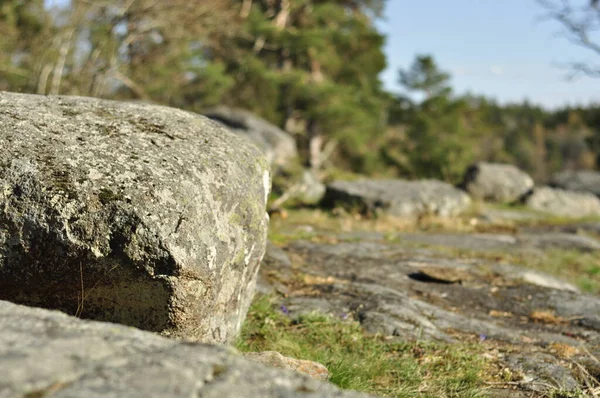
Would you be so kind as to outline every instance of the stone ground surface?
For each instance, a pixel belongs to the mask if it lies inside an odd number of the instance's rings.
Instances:
[[[314,310],[323,311],[340,317],[357,319],[368,332],[379,333],[399,339],[428,339],[449,342],[480,342],[498,362],[498,366],[521,376],[517,382],[502,385],[490,392],[491,396],[504,397],[521,396],[542,396],[554,387],[571,393],[582,387],[576,373],[583,370],[597,380],[600,376],[600,297],[579,292],[575,286],[538,271],[530,270],[518,264],[510,264],[481,257],[451,254],[457,249],[479,252],[536,253],[561,248],[600,255],[599,223],[580,223],[554,227],[517,228],[511,233],[462,234],[450,233],[405,233],[392,235],[373,232],[317,234],[319,238],[292,241],[280,247],[270,244],[262,266],[259,287],[262,292],[278,292],[285,296],[285,304],[292,316]],[[588,230],[587,235],[573,233]]]

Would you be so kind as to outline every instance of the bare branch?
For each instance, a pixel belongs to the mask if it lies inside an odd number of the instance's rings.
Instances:
[[[558,22],[563,28],[562,36],[574,44],[588,50],[596,55],[600,55],[600,35],[597,34],[600,27],[600,9],[598,9],[598,0],[591,0],[588,6],[576,6],[572,5],[572,0],[536,0],[539,5],[547,11],[542,20],[552,20]],[[572,79],[580,75],[585,75],[593,77],[600,77],[600,68],[596,66],[592,66],[580,61],[569,63],[572,72],[568,77]]]

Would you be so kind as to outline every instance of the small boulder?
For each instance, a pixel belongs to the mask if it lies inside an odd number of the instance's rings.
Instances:
[[[353,181],[336,181],[328,185],[323,204],[330,206],[340,206],[353,210],[358,210],[368,213],[382,212],[391,216],[406,217],[416,217],[424,215],[434,215],[445,217],[457,215],[468,208],[471,202],[469,197],[463,192],[449,184],[435,180],[408,181],[404,180],[370,180],[365,179]]]
[[[265,250],[268,219],[265,211],[270,179],[268,163],[254,145],[200,115],[160,106],[75,97],[50,97],[0,92],[0,299],[59,310],[81,317],[120,323],[176,337],[219,343],[231,341],[240,329],[254,292],[257,271]]]
[[[318,203],[325,196],[326,186],[318,178],[314,172],[310,170],[303,170],[302,177],[299,183],[299,188],[298,192],[295,196],[296,200],[303,204],[307,204],[309,205]]]
[[[224,106],[219,106],[202,112],[207,117],[220,123],[235,133],[250,139],[254,144],[258,146],[273,166],[284,166],[289,162],[296,159],[298,155],[295,141],[293,137],[278,127],[259,117],[251,112],[244,110],[231,108]]]
[[[473,165],[468,168],[461,184],[461,188],[468,192],[473,199],[504,203],[510,203],[516,201],[531,190],[534,186],[534,181],[530,176],[513,165],[489,163],[480,162]]]
[[[552,214],[558,216],[574,218],[578,218],[590,216],[600,216],[600,199],[591,193],[569,191],[547,187],[534,188],[533,193],[525,198],[525,204],[532,209]]]
[[[582,170],[578,171],[566,171],[560,172],[553,176],[550,183],[551,186],[567,190],[574,191],[587,192],[600,197],[600,172],[589,170]]]

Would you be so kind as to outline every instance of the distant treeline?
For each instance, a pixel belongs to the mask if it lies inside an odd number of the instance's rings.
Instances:
[[[249,109],[287,130],[296,137],[303,160],[310,167],[323,170],[342,169],[364,174],[409,177],[434,177],[456,182],[468,164],[476,160],[512,162],[542,181],[561,168],[597,168],[600,162],[600,107],[551,111],[525,103],[503,107],[484,97],[453,95],[449,82],[450,77],[440,70],[431,56],[418,56],[406,70],[399,71],[399,79],[408,91],[421,91],[420,101],[411,101],[408,96],[385,92],[379,76],[387,65],[383,49],[385,38],[373,24],[380,17],[385,0],[67,0],[47,2],[43,0],[0,0],[0,90],[47,94],[62,94],[151,101],[198,112],[217,103]]]

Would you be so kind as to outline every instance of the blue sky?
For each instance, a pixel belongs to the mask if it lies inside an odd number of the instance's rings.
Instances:
[[[388,59],[388,68],[382,76],[386,88],[399,93],[402,89],[397,82],[398,68],[407,68],[417,54],[432,54],[440,67],[452,75],[452,85],[457,93],[471,92],[496,98],[499,102],[520,101],[526,98],[533,102],[552,108],[567,104],[587,104],[591,102],[600,102],[600,79],[583,78],[573,81],[566,81],[567,72],[559,64],[582,60],[600,63],[600,57],[572,44],[560,35],[560,26],[556,23],[540,20],[544,10],[533,0],[388,0],[385,20],[378,23],[380,30],[388,35],[385,49]]]

